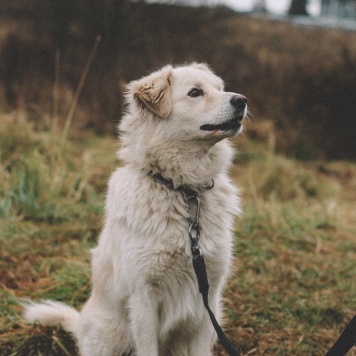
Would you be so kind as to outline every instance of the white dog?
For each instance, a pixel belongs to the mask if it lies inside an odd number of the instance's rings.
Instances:
[[[239,203],[236,189],[228,178],[227,173],[234,151],[226,138],[237,134],[242,128],[241,122],[247,113],[246,98],[239,94],[224,91],[223,81],[204,64],[194,64],[178,67],[168,66],[128,85],[127,101],[128,109],[120,125],[122,144],[119,154],[125,165],[115,171],[110,179],[106,203],[106,221],[97,246],[93,251],[92,264],[92,295],[80,312],[59,302],[30,303],[25,308],[25,318],[31,322],[38,321],[46,325],[60,324],[77,338],[81,356],[140,355],[210,356],[215,339],[215,332],[203,304],[192,265],[191,242],[189,238],[187,218],[195,213],[180,188],[184,187],[198,193],[201,203],[199,244],[204,255],[210,287],[209,303],[218,320],[221,319],[221,295],[228,273],[231,260],[233,216],[239,213]]]

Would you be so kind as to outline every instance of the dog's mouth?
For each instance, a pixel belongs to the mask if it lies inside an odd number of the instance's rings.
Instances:
[[[201,126],[200,125],[200,129],[206,131],[220,131],[226,133],[236,134],[242,126],[241,121],[243,120],[244,116],[245,115],[238,115],[232,119],[225,122],[221,124],[205,124]]]

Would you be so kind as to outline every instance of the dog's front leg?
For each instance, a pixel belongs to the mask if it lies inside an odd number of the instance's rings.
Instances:
[[[142,290],[140,294],[138,293],[130,297],[129,312],[130,324],[132,336],[136,351],[135,355],[140,356],[158,356],[159,352],[158,331],[158,307],[157,298]]]

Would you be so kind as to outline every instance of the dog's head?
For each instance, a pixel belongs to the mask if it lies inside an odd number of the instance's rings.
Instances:
[[[224,91],[224,82],[212,72],[207,65],[194,63],[190,65],[178,67],[167,66],[156,72],[137,81],[131,82],[128,87],[128,93],[127,98],[133,112],[139,112],[143,120],[152,120],[162,127],[169,125],[169,131],[172,135],[180,139],[201,138],[213,139],[218,141],[226,137],[235,135],[242,130],[242,121],[247,113],[247,100],[243,95]]]

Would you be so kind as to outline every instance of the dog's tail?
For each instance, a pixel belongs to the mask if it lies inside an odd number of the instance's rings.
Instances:
[[[24,312],[23,314],[25,319],[30,322],[38,322],[46,326],[54,326],[60,324],[67,331],[72,333],[76,336],[77,334],[79,318],[80,318],[80,313],[72,307],[68,306],[64,303],[51,301],[45,301],[42,303],[37,303],[29,302],[21,303],[24,308]]]

